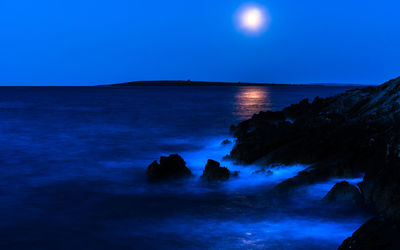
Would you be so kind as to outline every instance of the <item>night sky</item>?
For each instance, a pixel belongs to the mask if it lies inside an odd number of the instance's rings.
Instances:
[[[203,0],[199,1],[181,0],[112,0],[0,0],[0,85],[87,85],[144,80],[186,80],[294,83],[336,83],[377,84],[400,75],[400,0],[375,1],[361,0],[339,0],[333,1],[311,0],[274,0],[253,2],[264,7],[269,14],[270,22],[262,32],[249,34],[238,27],[236,16],[239,9],[248,1],[224,0]]]

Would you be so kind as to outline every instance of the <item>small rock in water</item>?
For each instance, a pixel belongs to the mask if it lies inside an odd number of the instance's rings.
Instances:
[[[264,168],[260,170],[258,170],[253,172],[253,174],[264,174],[268,176],[273,174],[273,171],[269,170],[267,172]]]
[[[233,142],[227,139],[225,140],[220,144],[225,145],[233,144],[231,143]]]
[[[360,205],[362,202],[362,196],[358,188],[353,185],[349,184],[346,180],[336,184],[328,193],[323,199],[323,201],[336,203],[341,204]]]
[[[239,177],[239,175],[240,171],[233,171],[231,175],[231,176],[235,178]]]
[[[229,179],[231,174],[229,170],[225,167],[221,167],[219,162],[209,159],[201,177],[203,179],[201,180],[210,181],[225,181]]]
[[[191,170],[186,167],[186,164],[182,157],[176,154],[174,154],[167,157],[160,157],[160,164],[156,161],[149,165],[147,169],[147,176],[149,181],[162,181],[183,178],[192,176]]]
[[[223,158],[223,160],[230,160],[231,159],[230,155],[225,155]]]

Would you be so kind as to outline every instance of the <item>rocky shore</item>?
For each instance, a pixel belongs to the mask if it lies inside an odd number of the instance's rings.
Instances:
[[[400,77],[378,86],[352,90],[340,95],[328,98],[316,98],[311,102],[306,99],[281,111],[271,112],[262,112],[230,129],[238,140],[230,154],[230,158],[242,163],[249,164],[263,159],[269,164],[293,164],[298,163],[310,165],[310,167],[296,176],[277,185],[273,191],[279,193],[291,192],[301,186],[327,180],[334,177],[351,177],[364,174],[364,179],[359,185],[360,197],[357,193],[357,188],[349,186],[345,183],[338,184],[326,199],[331,200],[341,199],[340,194],[351,197],[358,200],[353,203],[361,203],[374,209],[377,216],[368,222],[343,243],[340,249],[398,249],[400,236],[399,223],[400,218]]]

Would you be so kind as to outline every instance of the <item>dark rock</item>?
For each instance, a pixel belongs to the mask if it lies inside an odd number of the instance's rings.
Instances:
[[[274,191],[279,193],[283,193],[296,191],[297,188],[307,185],[314,184],[320,182],[328,181],[331,177],[335,176],[356,177],[359,173],[357,168],[353,169],[348,165],[340,161],[336,162],[328,162],[318,163],[313,165],[305,170],[301,171],[297,175],[282,182],[275,187]]]
[[[265,170],[264,168],[260,170],[258,170],[253,172],[253,174],[261,174],[266,175],[268,176],[273,174],[274,173],[270,170]]]
[[[349,249],[356,250],[364,250],[368,249],[379,250],[395,250],[400,249],[400,225],[399,221],[393,220],[389,218],[381,217],[377,217],[370,220],[358,229],[350,238],[346,239],[343,243],[338,249],[341,250]]]
[[[276,186],[274,191],[281,192],[293,191],[301,186],[328,180],[332,177],[350,177],[360,173],[366,173],[363,182],[359,185],[364,201],[390,220],[400,221],[400,77],[378,86],[351,90],[336,96],[325,98],[316,98],[311,103],[306,99],[296,104],[277,112],[261,112],[233,127],[232,132],[236,138],[236,142],[230,154],[232,159],[245,164],[250,164],[264,158],[268,163],[295,164],[306,164],[312,166],[306,170]],[[338,186],[326,199],[353,199],[358,200],[354,187],[347,187],[347,191],[341,195],[335,193],[340,191]],[[365,241],[370,243],[372,247],[361,244],[359,249],[385,249],[393,245],[380,245],[380,239],[385,236],[379,234],[379,238],[373,238]],[[383,223],[383,230],[388,230],[388,235],[393,237],[396,231],[391,232]],[[383,241],[387,242],[394,242],[400,237]]]
[[[400,220],[400,159],[395,158],[382,163],[375,168],[370,168],[367,172],[362,183],[358,184],[361,190],[364,198],[367,204],[374,207],[378,212],[387,216]]]
[[[391,131],[400,136],[391,126],[400,120],[400,111],[399,107],[400,95],[396,90],[400,88],[400,78],[377,87],[360,89],[356,89],[334,97],[326,98],[317,98],[311,103],[306,100],[277,112],[262,112],[234,127],[234,136],[238,139],[231,153],[232,158],[244,163],[251,163],[267,155],[271,163],[276,162],[289,164],[296,163],[312,164],[318,162],[347,157],[354,161],[377,156],[382,157],[385,153],[379,145],[385,142],[392,144],[391,139],[387,132]],[[374,138],[375,145],[371,145],[371,137]],[[287,122],[287,120],[293,121],[293,123]]]
[[[167,157],[160,157],[160,164],[156,161],[149,165],[147,169],[147,176],[149,181],[160,181],[190,177],[192,172],[186,167],[186,164],[182,157],[176,154],[174,154]]]
[[[206,181],[224,181],[228,180],[231,174],[229,170],[225,167],[221,167],[219,162],[209,159],[206,165],[205,169],[201,178]]]
[[[224,145],[228,145],[233,143],[229,140],[227,139],[225,140],[220,144]]]
[[[223,158],[223,160],[231,160],[232,159],[230,155],[225,155]]]
[[[234,132],[236,128],[236,126],[232,124],[230,127],[230,132],[233,133],[234,133]]]
[[[352,205],[361,205],[362,203],[362,197],[360,192],[358,188],[353,185],[349,184],[347,181],[343,181],[334,185],[334,186],[323,199],[323,201],[331,203],[341,204]]]

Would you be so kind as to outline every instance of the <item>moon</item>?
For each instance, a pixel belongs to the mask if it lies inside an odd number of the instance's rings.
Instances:
[[[250,29],[258,29],[262,24],[262,14],[260,10],[255,8],[254,9],[250,9],[244,12],[242,17],[243,19],[242,21],[244,26]]]
[[[246,33],[251,34],[258,34],[265,30],[268,26],[270,22],[270,17],[268,12],[266,8],[262,6],[255,4],[244,4],[237,12],[236,17],[238,29]]]

